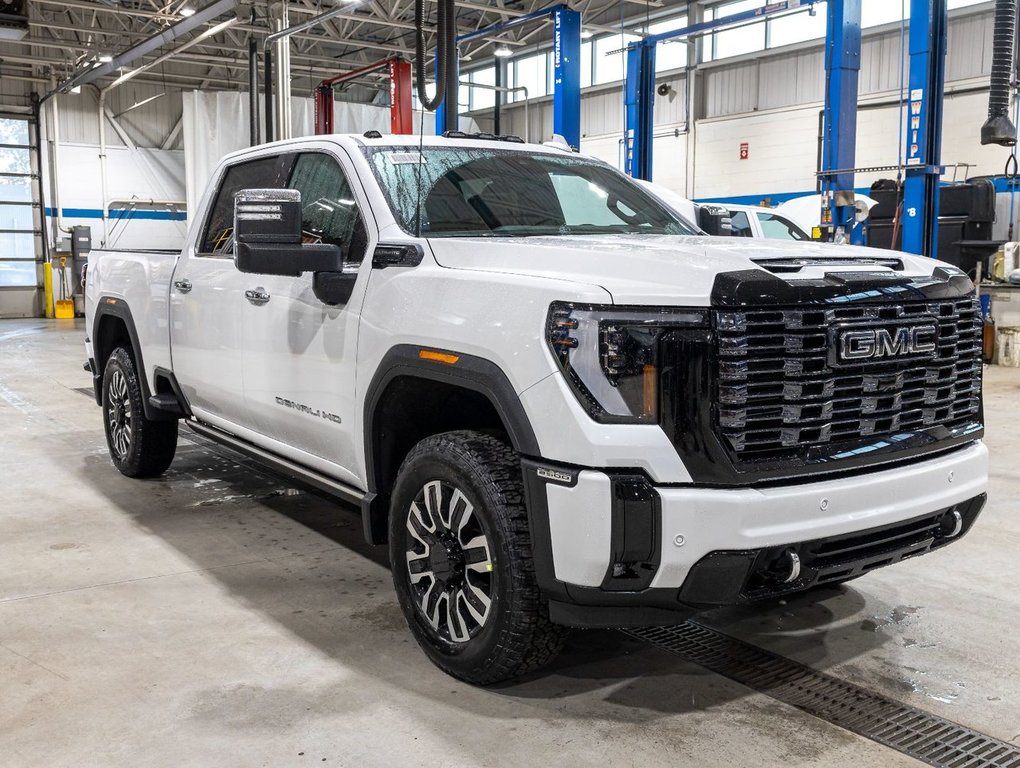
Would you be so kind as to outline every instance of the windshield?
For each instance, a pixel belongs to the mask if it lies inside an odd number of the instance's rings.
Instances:
[[[365,148],[365,152],[397,222],[408,233],[415,234],[420,209],[420,235],[429,237],[508,236],[611,234],[696,235],[696,231],[626,177],[605,164],[575,155],[561,155],[495,148],[449,147],[424,147],[422,163],[416,148],[401,147]]]

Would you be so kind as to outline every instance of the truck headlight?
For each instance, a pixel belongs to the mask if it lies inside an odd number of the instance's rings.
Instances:
[[[547,340],[553,354],[582,404],[594,419],[608,423],[654,423],[658,421],[660,361],[659,339],[663,334],[678,328],[708,328],[708,311],[704,309],[663,307],[659,308],[602,306],[556,302],[550,306],[547,324]]]

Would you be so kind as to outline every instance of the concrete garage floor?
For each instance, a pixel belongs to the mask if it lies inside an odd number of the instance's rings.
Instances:
[[[614,631],[577,632],[560,660],[542,675],[488,691],[463,685],[435,670],[409,638],[392,592],[384,552],[362,544],[358,514],[292,488],[183,429],[178,457],[165,479],[141,482],[120,477],[107,458],[99,410],[82,389],[91,386],[82,364],[83,326],[67,321],[4,321],[0,331],[0,766],[417,766],[647,765],[694,766],[894,766],[920,763]],[[1019,372],[992,367],[986,377],[986,411],[993,459],[989,506],[968,538],[947,550],[869,575],[853,585],[758,608],[717,611],[704,620],[729,634],[880,693],[1014,743],[1020,742],[1020,600],[1016,586],[1020,545]]]

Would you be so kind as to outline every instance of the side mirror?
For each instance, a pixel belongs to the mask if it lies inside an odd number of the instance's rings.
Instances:
[[[302,216],[300,191],[284,189],[250,189],[236,192],[234,203],[234,233],[235,265],[239,271],[246,273],[297,277],[306,272],[341,272],[343,267],[343,251],[338,245],[320,243],[302,244]]]
[[[699,206],[698,211],[698,225],[706,234],[717,236],[731,236],[733,232],[730,212],[721,206],[708,204]]]

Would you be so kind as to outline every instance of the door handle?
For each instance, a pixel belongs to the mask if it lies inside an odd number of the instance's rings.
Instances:
[[[254,289],[245,290],[245,298],[252,304],[258,306],[268,303],[270,299],[270,295],[263,287],[258,287]]]
[[[183,293],[187,293],[191,291],[193,287],[192,283],[187,279],[180,280],[174,281],[174,286],[178,292]]]

